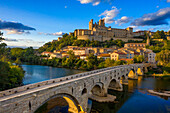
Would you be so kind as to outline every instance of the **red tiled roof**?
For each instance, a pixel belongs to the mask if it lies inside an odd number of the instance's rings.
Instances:
[[[110,54],[101,54],[97,56],[104,57],[110,57]]]
[[[125,53],[121,52],[113,52],[118,54],[127,55]]]
[[[120,60],[129,61],[127,60],[132,60],[133,62],[133,59],[118,59]]]

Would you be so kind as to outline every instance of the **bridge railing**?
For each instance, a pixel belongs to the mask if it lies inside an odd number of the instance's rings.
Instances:
[[[132,66],[135,64],[130,64],[132,65],[123,65],[111,67],[100,69],[95,70],[82,73],[68,76],[54,79],[52,79],[40,82],[32,84],[25,85],[20,87],[15,88],[3,91],[0,92],[0,97],[2,97],[17,93],[31,89],[39,87],[46,85],[47,85],[60,82],[73,79],[89,75],[96,73],[102,72],[104,71],[113,69],[122,67],[127,66]]]

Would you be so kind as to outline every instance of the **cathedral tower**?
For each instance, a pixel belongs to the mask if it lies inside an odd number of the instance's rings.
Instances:
[[[93,19],[91,19],[91,21],[89,23],[89,30],[92,30],[93,28]]]

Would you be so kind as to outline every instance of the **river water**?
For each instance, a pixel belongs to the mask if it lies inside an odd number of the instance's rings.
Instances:
[[[108,91],[108,93],[116,96],[117,98],[115,103],[100,103],[93,101],[89,100],[89,106],[91,106],[91,113],[170,113],[170,98],[165,97],[161,97],[149,94],[147,91],[148,89],[161,90],[165,90],[170,91],[170,80],[164,80],[156,78],[143,76],[139,76],[138,80],[129,80],[128,83],[130,84],[122,86],[124,88],[123,92],[119,92],[111,90]],[[84,71],[61,68],[58,68],[46,66],[32,65],[22,65],[23,69],[26,71],[25,78],[23,82],[25,84],[29,84],[38,82],[51,79],[56,78],[62,77],[78,73],[84,72]],[[63,107],[64,106],[60,107],[55,105],[55,100],[52,100],[47,103],[50,103],[50,107],[46,108],[43,105],[43,109],[38,110],[37,112],[40,113],[48,113],[46,112],[53,113],[61,112],[65,113],[67,111],[68,107],[67,105]]]

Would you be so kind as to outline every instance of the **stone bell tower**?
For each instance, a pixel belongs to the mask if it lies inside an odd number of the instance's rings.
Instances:
[[[89,30],[92,30],[93,28],[93,19],[91,19],[89,23]]]
[[[148,33],[147,36],[147,41],[146,43],[149,47],[150,45],[150,37]]]

